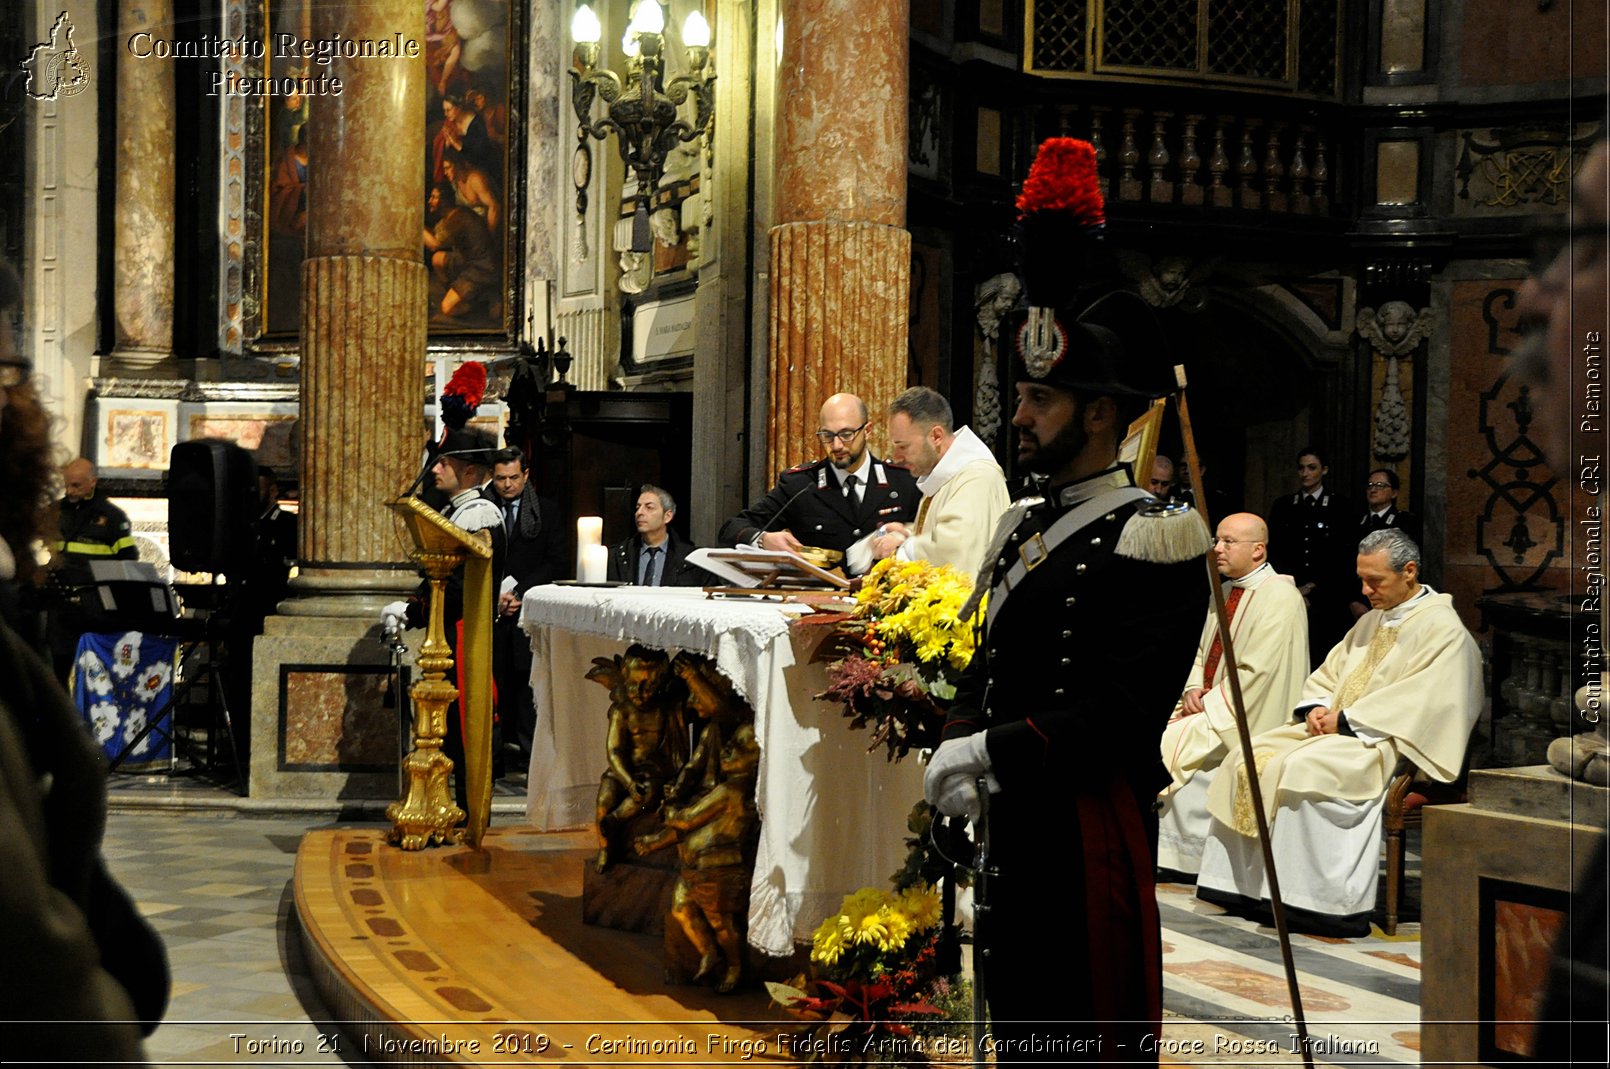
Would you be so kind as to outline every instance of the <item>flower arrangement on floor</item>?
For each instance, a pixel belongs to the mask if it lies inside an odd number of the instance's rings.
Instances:
[[[914,1029],[911,1021],[964,1019],[968,1003],[963,985],[940,974],[941,900],[934,886],[924,883],[889,892],[867,886],[844,897],[838,913],[824,919],[813,935],[810,978],[799,977],[794,985],[767,983],[774,1000],[798,1018],[819,1023],[813,1036],[794,1044],[814,1061],[924,1063],[932,1060],[930,1052],[947,1049],[945,1035],[960,1028]]]
[[[955,680],[970,661],[976,648],[973,621],[961,621],[957,615],[972,591],[972,579],[949,566],[887,558],[874,565],[857,592],[855,608],[847,613],[821,614],[802,622],[834,626],[833,642],[825,643],[818,656],[831,659],[827,671],[830,686],[817,698],[841,702],[853,728],[872,728],[869,752],[884,744],[890,761],[897,761],[912,750],[938,745],[943,718],[939,703],[955,697]]]

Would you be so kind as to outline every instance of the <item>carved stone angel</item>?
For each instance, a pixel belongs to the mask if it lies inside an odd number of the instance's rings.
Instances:
[[[1369,341],[1373,348],[1385,356],[1403,356],[1412,353],[1421,340],[1430,336],[1435,325],[1433,310],[1428,307],[1417,311],[1405,301],[1393,300],[1382,304],[1378,310],[1367,307],[1360,307],[1357,318],[1357,328],[1359,335]]]
[[[1023,289],[1021,281],[1013,273],[1000,273],[986,280],[975,288],[975,312],[980,333],[986,341],[993,341],[998,337],[1000,321],[1017,305]]]

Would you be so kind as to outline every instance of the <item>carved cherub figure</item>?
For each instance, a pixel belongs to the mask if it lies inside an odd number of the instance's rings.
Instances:
[[[1022,294],[1022,284],[1015,274],[1002,272],[984,281],[975,289],[975,304],[976,316],[980,332],[986,340],[993,341],[998,337],[1000,320],[1015,308]]]
[[[1392,300],[1381,305],[1379,310],[1361,306],[1358,312],[1357,330],[1377,351],[1387,356],[1401,356],[1411,353],[1423,338],[1429,337],[1435,325],[1434,314],[1429,307],[1416,311],[1409,303],[1399,300]]]
[[[681,869],[673,894],[671,916],[700,956],[693,979],[697,984],[720,975],[715,988],[725,994],[735,989],[741,977],[743,960],[743,916],[752,874],[752,845],[760,824],[754,796],[760,754],[751,709],[709,659],[683,654],[673,666],[688,687],[687,708],[707,723],[662,812],[665,831],[637,839],[633,848],[642,856],[676,842]]]
[[[622,657],[596,658],[587,678],[610,688],[611,700],[606,748],[608,765],[600,781],[596,809],[599,851],[594,865],[601,874],[611,864],[613,843],[620,829],[641,812],[651,812],[661,805],[664,788],[686,760],[685,727],[679,703],[666,687],[672,678],[669,659],[664,652],[633,644]]]

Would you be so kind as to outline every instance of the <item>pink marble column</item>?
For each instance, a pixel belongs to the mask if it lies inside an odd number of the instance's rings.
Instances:
[[[366,0],[362,3],[313,5],[313,38],[384,39],[398,33],[421,44],[420,58],[337,60],[326,71],[343,82],[341,93],[313,96],[310,106],[307,253],[303,268],[301,308],[301,500],[299,600],[283,610],[299,615],[366,615],[396,587],[414,583],[399,526],[384,503],[402,491],[413,476],[424,437],[422,406],[426,354],[427,284],[422,254],[424,126],[424,6],[416,0]]]
[[[908,68],[908,3],[904,0],[782,0],[783,52],[778,72],[774,183],[774,221],[770,236],[770,371],[768,465],[773,472],[821,453],[814,436],[821,402],[833,392],[855,392],[867,402],[877,429],[885,405],[906,386],[910,256],[910,235],[905,231]]]
[[[116,64],[117,98],[113,259],[114,358],[151,362],[171,357],[173,349],[174,250],[172,241],[175,210],[175,73],[174,60],[135,56],[120,48]],[[118,5],[117,40],[126,44],[135,34],[148,33],[153,39],[166,40],[173,36],[172,0],[145,0],[138,4]]]

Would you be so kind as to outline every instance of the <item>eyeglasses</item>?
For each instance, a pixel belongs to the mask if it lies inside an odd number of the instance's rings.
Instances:
[[[1372,490],[1391,489],[1391,484],[1387,482],[1375,481],[1365,483],[1366,489]]]
[[[856,428],[837,431],[819,430],[815,435],[824,445],[836,441],[847,443],[866,428],[868,423],[864,423]]]
[[[1252,544],[1250,545],[1265,544],[1260,540],[1241,540],[1223,537],[1216,537],[1212,540],[1214,545],[1232,546],[1242,544]]]

